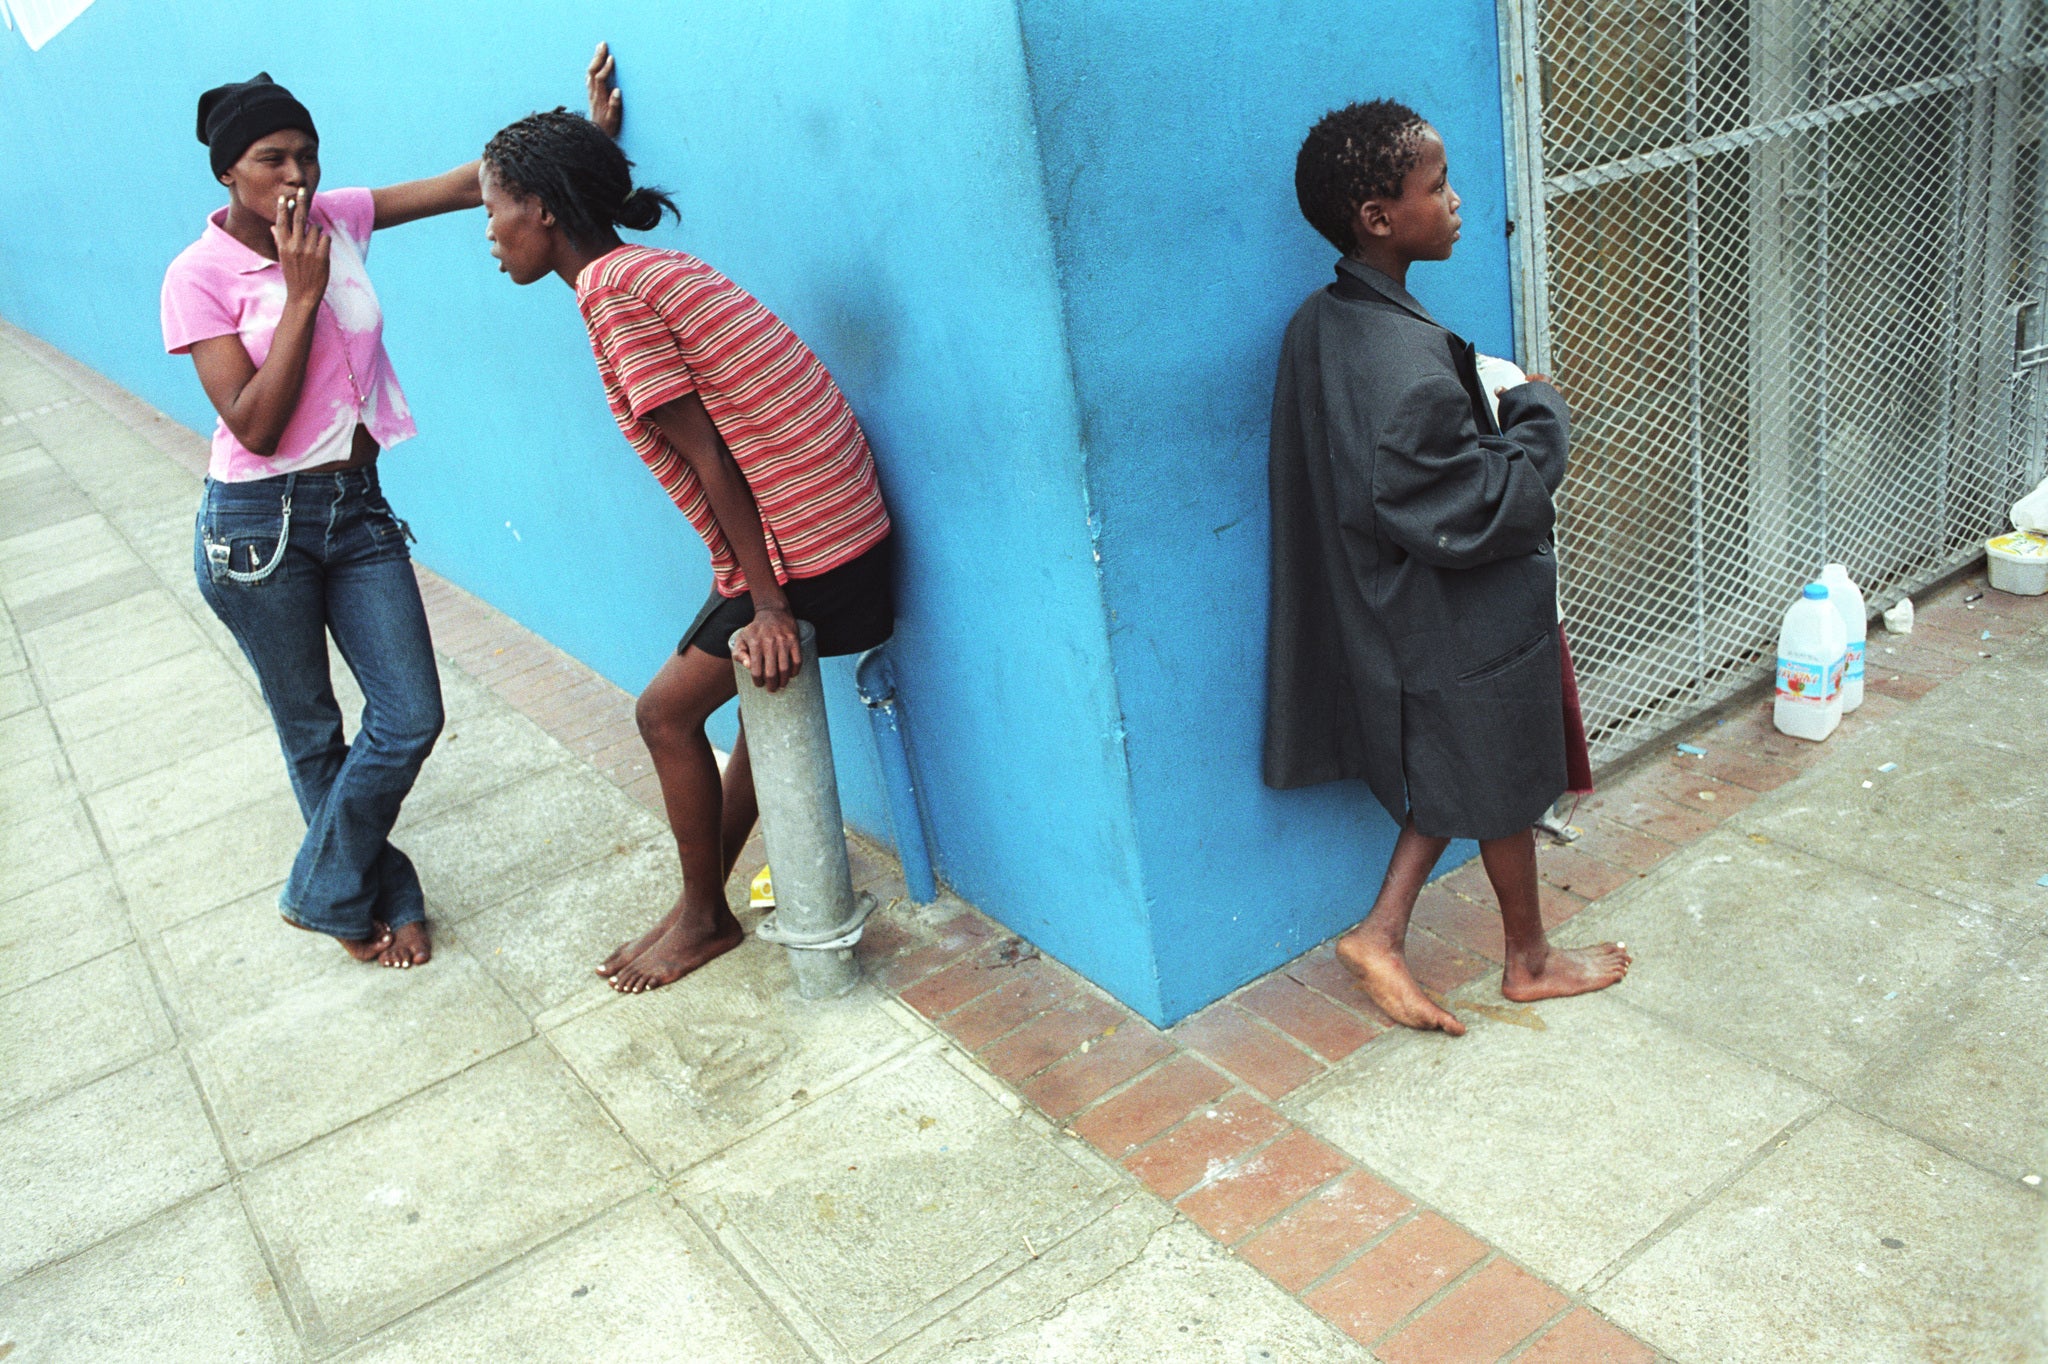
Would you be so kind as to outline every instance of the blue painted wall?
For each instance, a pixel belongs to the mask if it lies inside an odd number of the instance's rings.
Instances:
[[[1417,271],[1416,292],[1484,348],[1507,353],[1510,337],[1493,8],[1484,0],[1433,7],[1427,32],[1394,0],[1312,3],[1065,0],[742,0],[710,9],[628,0],[577,8],[514,0],[477,14],[391,0],[338,7],[100,0],[38,54],[0,37],[0,311],[198,428],[213,422],[188,361],[162,355],[155,302],[163,268],[222,199],[190,130],[198,90],[263,68],[294,88],[321,122],[327,185],[379,184],[436,172],[474,155],[494,128],[536,107],[579,103],[581,67],[598,36],[613,42],[628,100],[627,151],[682,204],[683,221],[646,239],[703,255],[785,317],[833,369],[873,439],[903,550],[899,674],[943,874],[962,894],[1158,1021],[1186,1013],[1357,919],[1377,882],[1394,830],[1360,785],[1272,794],[1257,782],[1266,581],[1265,435],[1274,357],[1286,318],[1334,259],[1295,211],[1290,168],[1302,132],[1330,105],[1382,93],[1408,99],[1445,131],[1468,226],[1456,260]],[[519,291],[494,272],[471,213],[380,234],[371,256],[391,349],[423,434],[386,461],[386,482],[419,533],[421,558],[633,690],[653,674],[709,587],[705,551],[611,427],[571,297],[553,280]],[[849,819],[887,833],[865,721],[840,663],[827,672]]]
[[[1409,283],[1439,318],[1493,354],[1513,354],[1496,24],[1493,4],[1478,0],[1416,8],[1386,0],[1314,4],[1200,0],[1023,0],[1026,46],[1087,450],[1088,490],[1098,532],[1149,914],[1158,943],[1163,1011],[1178,1016],[1353,924],[1369,906],[1397,830],[1360,782],[1276,794],[1259,783],[1267,572],[1266,443],[1276,356],[1287,319],[1308,293],[1330,282],[1336,253],[1300,218],[1292,183],[1294,156],[1306,129],[1331,106],[1384,95],[1414,106],[1443,131],[1466,226],[1451,262],[1415,268]],[[1445,868],[1472,855],[1469,845],[1447,854]]]

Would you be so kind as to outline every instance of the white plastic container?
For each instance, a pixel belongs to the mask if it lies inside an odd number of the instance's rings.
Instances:
[[[1821,580],[1828,589],[1829,599],[1843,623],[1846,637],[1846,661],[1842,691],[1842,710],[1845,715],[1858,709],[1863,702],[1865,675],[1865,659],[1868,621],[1866,604],[1863,595],[1842,564],[1825,565]]]
[[[1992,538],[1987,542],[1986,551],[1990,585],[2000,591],[2017,595],[2040,595],[2048,591],[2048,535],[2017,532]]]
[[[1840,615],[1831,604],[1825,583],[1809,582],[1784,615],[1779,638],[1773,720],[1778,730],[1791,736],[1814,741],[1825,740],[1838,726],[1842,716],[1842,682],[1846,664],[1847,639]]]

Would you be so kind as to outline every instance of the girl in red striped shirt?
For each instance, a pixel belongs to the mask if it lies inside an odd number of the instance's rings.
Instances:
[[[677,649],[639,698],[635,716],[656,768],[685,881],[677,903],[645,935],[622,945],[596,969],[623,993],[659,988],[738,945],[744,936],[723,889],[758,814],[743,730],[721,779],[703,724],[735,691],[734,657],[747,667],[755,685],[779,690],[801,665],[796,620],[810,621],[822,656],[855,653],[881,643],[893,632],[888,518],[868,444],[843,395],[810,349],[753,297],[694,256],[623,243],[616,229],[650,230],[673,205],[665,193],[631,185],[630,163],[613,142],[621,110],[617,91],[593,89],[591,120],[562,111],[534,114],[500,131],[485,148],[481,178],[493,256],[518,285],[555,273],[575,290],[614,416],[625,437],[711,549],[715,588]]]

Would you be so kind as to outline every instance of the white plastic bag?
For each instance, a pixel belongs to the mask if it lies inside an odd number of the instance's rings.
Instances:
[[[1498,399],[1497,390],[1516,386],[1527,382],[1527,375],[1512,361],[1480,353],[1476,354],[1476,366],[1481,386],[1498,425]]]
[[[2048,479],[2044,479],[2042,483],[2014,504],[2011,510],[2010,517],[2014,529],[2022,532],[2048,533]]]

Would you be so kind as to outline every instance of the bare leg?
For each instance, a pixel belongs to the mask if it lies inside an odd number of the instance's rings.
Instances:
[[[641,696],[635,714],[657,772],[672,833],[676,839],[685,885],[675,905],[625,963],[598,968],[620,992],[637,993],[667,984],[738,945],[744,933],[725,901],[724,795],[713,751],[702,727],[711,713],[736,693],[731,662],[692,648],[669,660]],[[743,769],[750,793],[750,770]]]
[[[1541,921],[1533,829],[1480,844],[1482,860],[1502,911],[1507,957],[1501,993],[1512,1001],[1527,1002],[1592,992],[1615,984],[1626,974],[1632,958],[1620,944],[1606,943],[1582,949],[1555,949],[1547,941]]]
[[[1405,962],[1405,941],[1417,897],[1450,840],[1418,833],[1411,820],[1400,833],[1377,899],[1366,920],[1339,939],[1336,950],[1341,961],[1358,977],[1376,1004],[1394,1020],[1412,1028],[1462,1035],[1466,1029],[1453,1014],[1429,1000]]]

